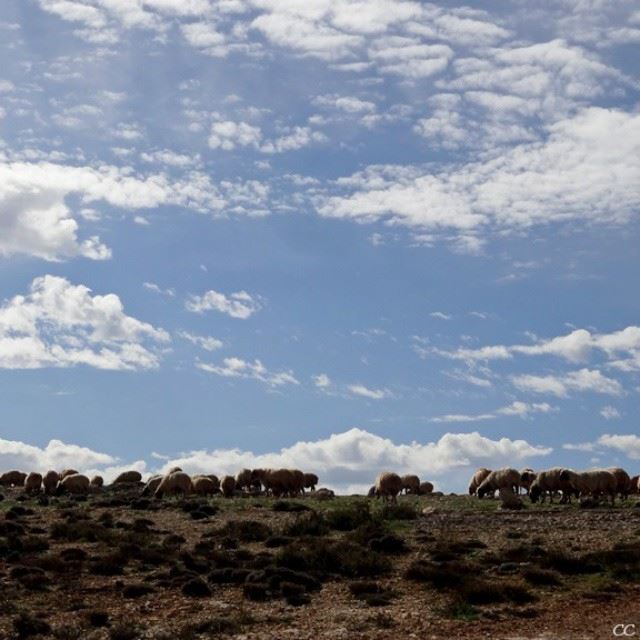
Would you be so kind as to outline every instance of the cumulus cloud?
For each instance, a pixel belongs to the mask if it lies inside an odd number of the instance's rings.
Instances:
[[[606,450],[611,450],[624,455],[633,460],[640,460],[640,437],[634,434],[604,434],[592,442],[574,443],[563,444],[563,448],[569,450],[584,452],[595,452],[602,453]]]
[[[390,391],[386,389],[380,389],[370,388],[361,384],[352,384],[347,386],[347,390],[349,394],[373,400],[381,400],[390,397],[391,395]]]
[[[528,375],[519,375],[512,378],[513,384],[521,390],[539,394],[548,394],[563,398],[568,397],[571,391],[584,392],[593,392],[607,395],[620,396],[624,394],[624,390],[621,384],[616,380],[603,375],[599,370],[591,370],[584,368],[577,371],[569,372],[563,375],[548,375],[544,376]]]
[[[221,365],[214,365],[209,363],[197,362],[196,367],[202,370],[222,377],[229,378],[252,379],[263,383],[272,388],[276,388],[288,385],[298,385],[300,384],[291,370],[279,371],[270,371],[258,358],[252,362],[236,357],[230,357],[224,359]]]
[[[3,162],[0,158],[0,255],[27,254],[48,260],[55,260],[79,256],[100,260],[110,258],[111,252],[96,235],[83,239],[79,237],[79,224],[67,200],[71,196],[79,196],[82,205],[92,204],[100,201],[117,208],[132,210],[151,209],[164,205],[174,205],[214,214],[225,210],[250,211],[257,206],[262,206],[268,194],[267,190],[254,181],[239,183],[227,181],[215,186],[208,175],[193,171],[178,179],[171,179],[162,173],[144,176],[132,174],[131,169],[105,165],[97,167],[64,165],[48,162]]]
[[[187,310],[196,313],[202,313],[206,311],[214,310],[237,319],[248,319],[262,308],[262,305],[259,298],[252,296],[244,290],[226,295],[210,289],[201,296],[193,295],[187,300],[186,305]]]
[[[354,428],[316,441],[300,442],[276,452],[260,454],[238,449],[205,451],[193,451],[168,459],[163,467],[166,471],[176,464],[191,473],[234,473],[242,467],[295,467],[319,473],[322,485],[332,487],[342,492],[365,491],[382,470],[394,470],[400,473],[412,472],[433,480],[445,489],[460,490],[465,487],[469,476],[477,466],[497,467],[518,465],[521,461],[548,455],[553,450],[548,447],[533,445],[523,440],[500,439],[492,440],[477,433],[447,433],[435,442],[399,444],[361,429]]]
[[[83,285],[74,285],[64,278],[48,275],[33,280],[27,295],[18,295],[5,302],[0,308],[0,369],[31,369],[49,367],[71,367],[80,364],[101,369],[122,370],[150,369],[159,366],[161,355],[159,345],[169,342],[169,335],[163,330],[125,314],[119,297],[115,294],[92,295],[90,289]]]

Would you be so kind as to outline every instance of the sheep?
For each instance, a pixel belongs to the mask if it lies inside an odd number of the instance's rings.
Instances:
[[[470,495],[476,494],[478,488],[491,472],[491,470],[484,468],[480,468],[476,470],[470,482],[468,490]]]
[[[566,502],[570,497],[571,490],[575,488],[572,481],[571,470],[559,468],[552,468],[552,469],[541,471],[531,485],[529,489],[529,496],[532,503],[545,501],[547,495],[549,495],[550,502],[553,503],[554,495],[559,492],[563,492],[562,501]]]
[[[432,494],[434,489],[434,485],[430,482],[426,481],[419,484],[419,495],[428,495]]]
[[[374,485],[369,488],[367,495],[369,498],[377,497],[376,486]]]
[[[402,480],[398,474],[391,472],[383,472],[377,477],[375,485],[377,497],[381,497],[388,501],[389,499],[393,502],[397,502],[397,496],[402,489]]]
[[[131,470],[120,473],[113,482],[114,485],[119,484],[126,484],[137,483],[141,482],[142,478],[141,473],[135,470]]]
[[[292,471],[287,469],[266,469],[264,472],[262,481],[264,485],[266,492],[278,497],[288,494],[290,494],[295,483]]]
[[[154,497],[161,498],[165,495],[176,495],[181,494],[184,496],[189,495],[193,489],[191,478],[185,472],[177,471],[169,474],[163,477],[154,492]]]
[[[595,498],[608,494],[611,498],[611,505],[614,506],[615,500],[615,496],[618,490],[618,481],[615,475],[611,471],[602,469],[598,469],[577,474],[577,484],[582,496],[588,494]]]
[[[91,488],[95,490],[100,489],[104,486],[104,481],[103,477],[99,475],[96,475],[91,478],[90,484]]]
[[[327,488],[320,488],[313,493],[313,498],[319,500],[329,500],[335,498],[335,492]]]
[[[227,475],[222,478],[220,486],[224,497],[228,498],[233,497],[236,486],[236,481],[234,477],[229,475]]]
[[[304,473],[297,469],[293,469],[289,471],[291,473],[290,480],[289,493],[290,497],[294,497],[300,495],[304,495]]]
[[[238,490],[243,490],[250,491],[252,484],[252,471],[245,468],[236,475],[235,480],[235,485]]]
[[[304,473],[304,488],[315,492],[319,479],[317,475],[313,473]]]
[[[167,475],[178,472],[182,472],[184,470],[180,467],[176,466],[168,470]]]
[[[264,487],[265,492],[268,493],[265,481],[268,469],[253,469],[251,473],[251,482],[252,486],[258,487],[261,491]]]
[[[154,475],[148,479],[145,485],[142,490],[142,495],[146,496],[154,494],[156,490],[160,484],[164,476],[162,475]]]
[[[218,489],[212,479],[206,476],[195,476],[192,480],[194,493],[200,495],[214,495]]]
[[[525,489],[526,496],[530,491],[531,485],[535,480],[537,476],[534,470],[529,468],[526,468],[521,471],[520,478],[520,487]]]
[[[90,485],[89,477],[81,474],[72,474],[64,477],[60,482],[58,486],[58,493],[84,494],[88,493]]]
[[[617,483],[617,491],[621,498],[622,499],[626,499],[630,492],[631,483],[631,479],[627,472],[623,469],[618,467],[611,468],[607,468],[606,470],[611,472],[615,476]]]
[[[220,491],[220,481],[218,477],[214,474],[207,474],[205,477],[209,478],[213,483],[214,485],[214,493],[219,493]]]
[[[65,477],[72,475],[76,475],[80,472],[74,469],[66,469],[61,472],[60,471],[59,478],[61,482]]]
[[[402,483],[402,488],[406,494],[418,494],[420,486],[420,480],[418,476],[413,474],[409,474],[401,477]]]
[[[0,477],[0,485],[9,487],[16,486],[23,486],[25,481],[27,477],[27,474],[16,470],[13,470],[8,472],[3,473]]]
[[[40,473],[30,472],[26,478],[24,484],[25,493],[30,494],[39,493],[41,489],[42,481],[42,476]]]
[[[60,480],[59,474],[55,470],[50,470],[43,476],[43,486],[45,494],[52,495],[54,494]]]
[[[640,475],[636,475],[631,478],[630,483],[630,493],[633,494],[639,494],[640,492]]]
[[[483,482],[477,487],[477,494],[480,499],[487,494],[493,495],[495,491],[502,488],[509,489],[517,494],[520,480],[520,474],[516,469],[510,468],[503,469],[492,471],[488,474]]]

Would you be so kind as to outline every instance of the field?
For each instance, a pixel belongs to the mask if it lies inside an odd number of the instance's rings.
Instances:
[[[344,497],[326,502],[312,499],[224,498],[154,501],[139,498],[139,490],[126,489],[77,500],[62,498],[18,500],[19,494],[8,492],[0,508],[0,638],[42,638],[103,640],[227,638],[356,639],[395,638],[612,638],[615,624],[640,624],[640,510],[634,499],[614,508],[579,509],[576,505],[530,506],[519,512],[497,510],[499,501],[458,496],[402,497],[396,507],[363,498]]]

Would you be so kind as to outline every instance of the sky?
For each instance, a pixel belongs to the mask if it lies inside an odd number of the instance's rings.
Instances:
[[[417,473],[443,490],[463,490],[475,467],[621,466],[640,472],[640,295],[640,68],[640,5],[637,1],[567,0],[426,3],[394,0],[2,0],[0,15],[0,468],[42,469],[70,467],[111,477],[125,467],[152,473],[179,464],[188,472],[233,473],[245,466],[294,466],[318,473],[322,484],[345,492],[362,491],[382,469]]]

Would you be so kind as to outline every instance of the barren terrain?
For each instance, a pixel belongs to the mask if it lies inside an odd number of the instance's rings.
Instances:
[[[633,499],[613,508],[580,509],[575,505],[529,506],[521,512],[498,511],[498,501],[458,496],[402,497],[395,508],[364,498],[275,500],[267,498],[140,500],[138,487],[81,498],[19,499],[20,491],[6,492],[0,517],[0,638],[44,638],[102,640],[228,638],[357,639],[398,638],[612,638],[615,624],[636,624],[640,634],[640,510]]]

